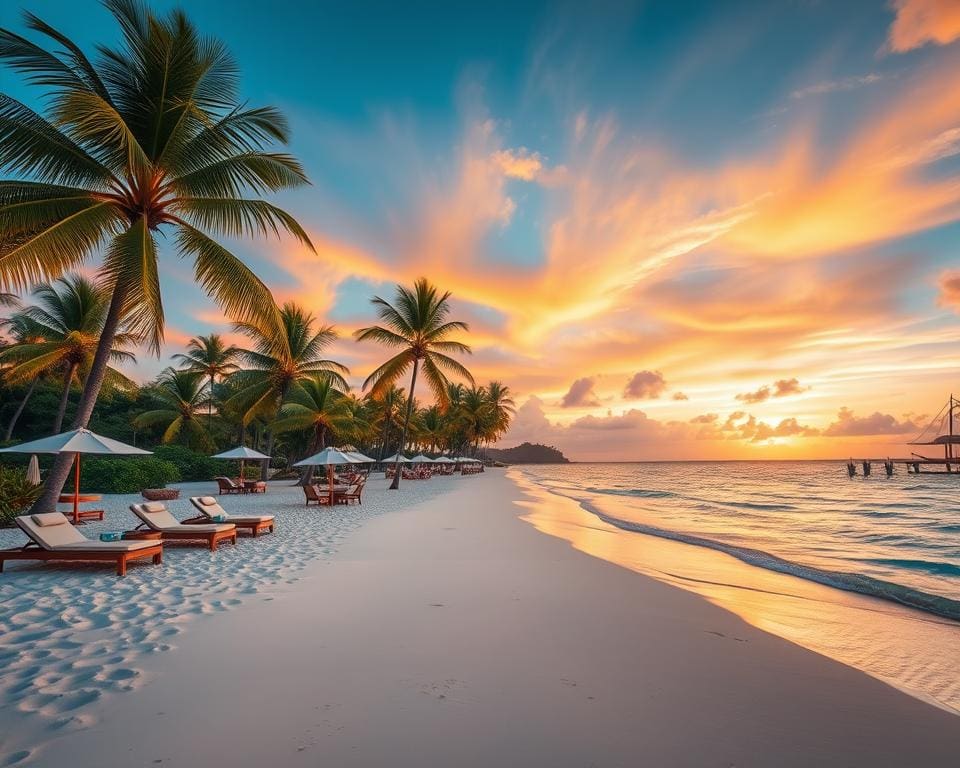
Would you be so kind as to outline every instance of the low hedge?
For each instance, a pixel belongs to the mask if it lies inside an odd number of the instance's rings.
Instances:
[[[176,464],[153,457],[141,458],[111,458],[97,459],[87,458],[82,462],[81,491],[95,493],[137,493],[144,489],[165,487],[168,483],[181,481],[181,476]],[[73,490],[72,478],[66,485],[69,492]]]
[[[153,449],[153,454],[155,458],[168,462],[177,467],[181,480],[185,482],[196,481],[209,481],[219,475],[227,473],[232,463],[223,460],[219,460],[180,445],[162,445]]]

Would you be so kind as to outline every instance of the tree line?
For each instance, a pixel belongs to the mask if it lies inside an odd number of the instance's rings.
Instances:
[[[4,386],[26,386],[19,403],[30,402],[33,386],[59,387],[60,399],[49,431],[62,426],[69,406],[72,429],[90,426],[102,392],[140,391],[114,367],[138,344],[159,355],[165,328],[160,271],[171,256],[192,263],[196,282],[222,309],[249,342],[232,353],[231,368],[216,371],[204,362],[231,349],[220,338],[198,338],[174,365],[146,388],[151,406],[133,420],[144,430],[162,430],[161,440],[215,444],[218,429],[236,429],[237,438],[263,434],[268,453],[279,440],[305,439],[301,452],[335,437],[369,447],[379,426],[380,445],[477,446],[497,434],[510,407],[503,386],[478,387],[456,356],[470,352],[466,344],[451,336],[468,330],[466,324],[449,318],[449,296],[423,279],[411,288],[398,286],[393,300],[373,299],[381,324],[360,330],[356,338],[385,345],[396,353],[367,378],[360,399],[347,392],[344,367],[323,357],[334,332],[297,304],[277,305],[267,285],[220,240],[285,235],[313,250],[309,234],[294,217],[265,198],[310,183],[301,162],[283,149],[291,137],[284,114],[272,106],[251,106],[239,94],[239,69],[224,43],[201,33],[181,9],[159,16],[138,0],[103,0],[121,31],[119,45],[100,45],[91,58],[74,42],[31,12],[23,14],[27,36],[0,28],[0,61],[38,91],[37,108],[0,92],[0,247],[0,300],[8,304],[34,290],[37,306],[16,311],[5,323],[10,345],[4,351]],[[52,510],[70,470],[71,456],[56,458],[33,511]],[[418,378],[429,387],[437,411],[416,404]],[[86,281],[74,274],[91,261],[96,263],[96,281]],[[394,389],[409,372],[407,392]],[[396,432],[394,409],[403,415]]]

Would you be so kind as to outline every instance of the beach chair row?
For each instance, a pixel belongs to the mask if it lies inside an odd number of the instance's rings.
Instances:
[[[191,497],[191,502],[200,514],[181,523],[159,501],[130,505],[130,509],[140,522],[135,529],[124,532],[120,541],[90,540],[60,512],[15,517],[16,525],[28,536],[29,542],[21,548],[0,550],[0,573],[6,560],[78,561],[115,563],[118,577],[125,575],[128,561],[150,558],[155,565],[162,562],[163,545],[164,541],[192,541],[204,544],[213,552],[221,542],[235,544],[239,530],[246,530],[254,537],[263,532],[272,533],[274,529],[274,515],[254,515],[242,516],[228,515],[214,497]]]

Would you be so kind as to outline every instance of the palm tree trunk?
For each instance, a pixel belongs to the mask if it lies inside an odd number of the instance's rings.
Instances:
[[[399,489],[399,485],[401,472],[400,455],[403,450],[405,444],[408,427],[411,417],[414,398],[414,393],[418,371],[419,359],[415,358],[413,368],[409,395],[407,401],[406,412],[403,427],[401,433],[395,464],[395,472],[393,480],[390,486],[391,490]]]
[[[104,381],[110,356],[127,297],[127,291],[115,289],[90,371],[87,377],[81,394],[73,424],[74,429],[85,428],[88,424]],[[54,511],[73,462],[73,454],[59,454],[47,477],[42,494],[31,508],[30,513],[35,514]]]
[[[71,362],[68,367],[64,380],[63,390],[61,396],[52,434],[56,435],[61,432],[69,396],[70,386],[77,367],[76,363]]]
[[[381,464],[385,456],[387,446],[388,430],[391,413],[391,408],[388,406],[385,411],[384,422],[382,433],[382,437],[379,455],[378,457]]]
[[[266,448],[265,452],[268,456],[272,455],[274,439],[274,434],[272,429],[267,431]],[[269,478],[269,468],[270,460],[266,459],[262,460],[261,469],[261,481],[267,481]]]
[[[24,410],[35,389],[38,378],[32,379],[27,391],[12,417],[6,429],[4,437],[4,442],[10,441],[16,424]]]
[[[211,373],[210,380],[210,388],[208,404],[208,408],[207,429],[209,434],[211,429],[212,421],[213,396],[215,380],[215,375]]]

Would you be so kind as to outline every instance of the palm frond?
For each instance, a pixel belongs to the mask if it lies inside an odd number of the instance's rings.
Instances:
[[[194,256],[196,277],[203,289],[212,296],[228,315],[246,323],[267,322],[278,322],[277,309],[270,290],[242,261],[199,230],[185,223],[180,224],[177,235],[177,244],[181,254]]]

